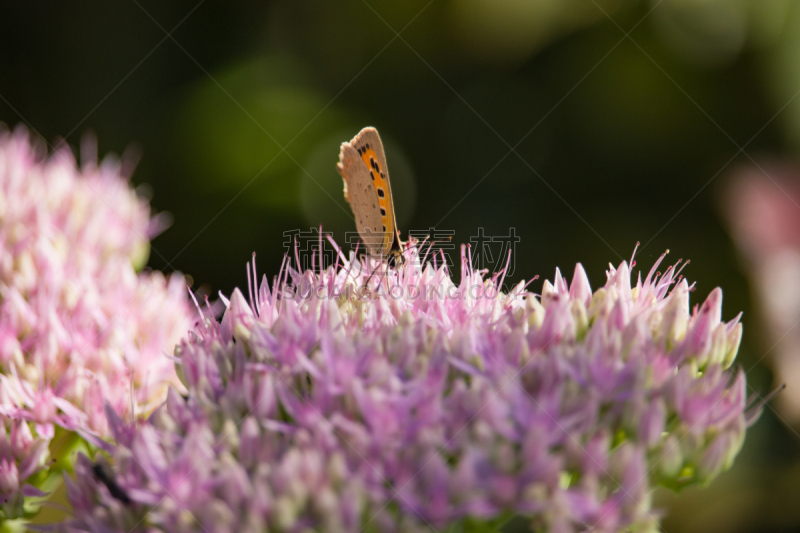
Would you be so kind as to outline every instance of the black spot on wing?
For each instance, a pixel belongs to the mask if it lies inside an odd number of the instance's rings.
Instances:
[[[373,171],[370,171],[370,175],[372,180],[375,181],[375,175]]]
[[[386,210],[383,208],[380,209],[380,210],[382,217],[385,217],[386,215]]]
[[[379,197],[384,198],[385,196],[385,194],[383,188],[379,187],[378,186],[377,190]]]

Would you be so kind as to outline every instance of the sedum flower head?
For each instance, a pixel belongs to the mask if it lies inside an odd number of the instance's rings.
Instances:
[[[626,262],[608,271],[605,286],[593,292],[583,268],[577,264],[571,284],[558,272],[537,296],[520,284],[506,294],[498,291],[504,279],[471,269],[462,248],[461,280],[454,284],[445,268],[421,267],[414,244],[406,250],[406,265],[381,277],[354,255],[319,273],[285,268],[270,288],[265,278],[249,300],[236,289],[220,322],[208,318],[175,349],[187,397],[173,390],[147,423],[131,426],[111,416],[116,445],[107,447],[113,469],[82,456],[67,489],[76,514],[69,527],[80,531],[320,531],[333,532],[442,530],[460,521],[473,528],[496,525],[515,514],[526,517],[536,531],[655,531],[660,517],[651,507],[650,494],[656,484],[677,488],[706,482],[729,466],[742,445],[746,427],[744,374],[729,370],[742,336],[739,321],[721,322],[722,291],[715,289],[699,307],[689,308],[690,287],[673,266],[633,282]]]
[[[166,278],[158,272],[136,273],[135,265],[141,266],[146,259],[150,237],[157,228],[159,219],[151,219],[148,202],[138,197],[128,182],[128,168],[109,157],[98,164],[96,160],[78,167],[70,150],[63,147],[47,159],[31,142],[23,128],[12,133],[0,128],[0,519],[21,515],[23,496],[39,492],[33,488],[49,461],[48,446],[57,426],[105,434],[109,431],[102,405],[107,401],[121,417],[150,411],[164,400],[168,383],[178,384],[172,362],[166,356],[191,324],[181,276]]]

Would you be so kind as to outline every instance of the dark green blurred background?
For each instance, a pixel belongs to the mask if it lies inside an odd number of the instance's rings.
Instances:
[[[724,319],[744,310],[745,336],[740,353],[741,366],[748,371],[768,349],[754,316],[748,281],[721,217],[719,195],[733,169],[749,160],[740,147],[756,160],[795,158],[800,142],[800,40],[800,2],[793,0],[472,0],[166,2],[140,1],[7,1],[0,4],[0,122],[27,125],[51,143],[63,135],[74,147],[88,130],[97,133],[100,155],[137,145],[142,157],[133,181],[152,187],[154,209],[174,214],[174,226],[153,241],[152,268],[183,271],[214,293],[246,285],[245,262],[257,251],[260,272],[276,275],[284,252],[284,232],[323,224],[341,242],[354,227],[336,169],[338,146],[366,125],[376,126],[385,140],[401,232],[431,228],[455,231],[454,243],[468,242],[483,226],[487,235],[506,235],[512,226],[521,240],[516,249],[514,281],[537,274],[551,279],[557,265],[570,277],[576,261],[584,264],[594,287],[603,283],[606,264],[629,258],[637,240],[642,243],[636,259],[645,270],[668,247],[671,260],[691,258],[686,275],[697,282],[696,303],[718,284],[725,292]],[[750,433],[736,467],[704,490],[690,490],[678,498],[657,494],[658,503],[670,508],[664,531],[795,531],[800,529],[800,437],[769,409]],[[747,373],[752,387],[763,394],[774,386],[767,360]]]

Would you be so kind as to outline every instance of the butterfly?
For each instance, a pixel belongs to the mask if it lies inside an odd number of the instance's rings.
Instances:
[[[344,195],[351,207],[354,214],[358,232],[367,249],[369,255],[386,259],[389,266],[393,267],[403,262],[402,243],[397,227],[389,176],[383,145],[376,129],[372,127],[365,127],[351,141],[342,143],[337,170],[342,175],[344,183]]]

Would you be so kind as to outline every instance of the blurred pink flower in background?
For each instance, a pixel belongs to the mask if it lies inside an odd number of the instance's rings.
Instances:
[[[724,208],[734,239],[746,262],[757,301],[761,311],[766,339],[767,356],[772,360],[777,380],[790,386],[775,399],[781,411],[792,423],[800,423],[800,387],[791,385],[800,382],[800,167],[785,164],[766,167],[764,172],[757,168],[744,168],[739,171],[729,185],[724,198]]]
[[[169,384],[179,386],[172,361],[166,356],[191,325],[182,275],[167,277],[158,272],[137,272],[147,260],[150,239],[163,225],[158,217],[151,218],[148,201],[138,197],[128,182],[133,165],[110,158],[97,162],[93,145],[83,147],[89,160],[79,168],[70,149],[63,147],[47,158],[22,127],[12,133],[0,128],[0,505],[0,519],[22,515],[22,496],[38,492],[24,483],[48,464],[48,444],[58,427],[87,430],[103,436],[109,432],[103,407],[106,400],[123,419],[148,413],[164,400]]]

